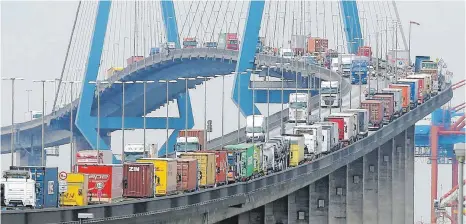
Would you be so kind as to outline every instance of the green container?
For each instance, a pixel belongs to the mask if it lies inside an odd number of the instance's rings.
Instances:
[[[240,153],[239,160],[235,161],[230,160],[230,158],[229,159],[229,163],[232,162],[239,164],[240,168],[238,171],[239,177],[242,179],[246,179],[251,177],[254,173],[254,153],[255,145],[251,144],[239,144],[237,145],[232,145],[224,146],[224,150],[231,151],[236,153]],[[228,164],[230,165],[228,166],[233,166],[237,164]],[[228,153],[229,158],[231,153]]]

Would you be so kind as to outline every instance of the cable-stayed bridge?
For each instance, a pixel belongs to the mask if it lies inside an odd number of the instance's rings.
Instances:
[[[307,35],[326,38],[339,53],[355,53],[360,46],[369,45],[376,49],[376,57],[385,58],[389,49],[400,48],[404,36],[398,19],[395,5],[387,2],[290,2],[273,1],[229,2],[120,2],[102,1],[79,3],[74,27],[55,99],[53,112],[45,117],[45,136],[41,138],[41,119],[14,125],[14,147],[18,150],[40,151],[43,143],[44,147],[67,144],[73,135],[75,150],[94,148],[110,150],[110,132],[123,129],[141,129],[144,125],[143,115],[160,108],[169,101],[178,100],[179,117],[147,118],[145,125],[149,129],[174,129],[173,133],[159,151],[172,150],[178,131],[196,125],[191,111],[197,110],[186,93],[186,85],[178,78],[195,78],[187,83],[188,88],[194,88],[214,76],[234,73],[235,77],[231,97],[244,116],[261,113],[255,104],[265,103],[267,92],[259,87],[272,87],[269,103],[280,103],[282,91],[263,80],[258,86],[254,103],[250,76],[269,76],[294,81],[302,92],[313,87],[313,95],[317,95],[320,80],[341,80],[343,98],[356,104],[361,93],[338,74],[327,69],[301,61],[283,58],[278,51],[292,45],[294,35]],[[75,221],[78,212],[92,212],[98,218],[93,222],[120,223],[145,223],[170,221],[182,223],[212,223],[224,220],[242,223],[303,223],[413,223],[414,123],[453,98],[451,88],[447,88],[429,101],[364,139],[336,152],[308,164],[250,181],[183,195],[77,208],[48,209],[39,212],[9,211],[2,214],[2,220],[20,223]],[[10,152],[11,127],[2,127],[2,153]],[[282,110],[269,116],[271,134],[277,131]],[[235,129],[224,134],[224,144],[241,142],[244,134],[238,139]],[[148,86],[146,94],[151,96],[143,110],[143,88],[134,81],[150,81],[156,81]],[[219,38],[219,33],[236,33],[238,50],[228,48],[236,41]],[[195,36],[199,47],[182,46],[182,39]],[[265,37],[268,50],[256,52],[259,37]],[[69,81],[82,81],[75,94],[70,93]],[[226,41],[224,47],[211,48],[205,43]],[[105,74],[110,67],[124,67],[106,78]],[[218,148],[220,139],[214,139],[207,144],[209,148]],[[161,53],[150,54],[150,48],[160,46]],[[282,93],[286,103],[289,93],[295,91],[290,88]],[[312,105],[319,108],[319,97],[314,96]],[[99,88],[90,82],[97,80],[104,82]],[[175,43],[174,49],[170,49],[169,43]],[[323,110],[321,114],[328,114],[329,110]],[[189,104],[182,104],[187,97]]]

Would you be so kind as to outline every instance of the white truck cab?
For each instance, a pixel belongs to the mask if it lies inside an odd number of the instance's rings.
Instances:
[[[315,125],[301,125],[293,127],[293,134],[302,134],[304,138],[305,146],[305,157],[309,159],[312,155],[317,156],[322,153],[323,138],[322,135],[322,126],[317,124]]]
[[[342,105],[342,101],[340,97],[340,82],[338,81],[322,81],[321,83],[320,98],[320,106],[323,107],[339,107]]]
[[[36,184],[35,180],[31,179],[31,175],[30,171],[14,170],[3,171],[3,178],[1,178],[1,182],[4,186],[4,201],[5,205],[9,206],[13,206],[36,207]]]
[[[254,139],[254,142],[264,142],[265,140],[265,135],[266,131],[265,124],[265,117],[262,115],[251,115],[246,117],[246,134],[247,142],[252,142]]]
[[[289,118],[288,122],[307,123],[309,123],[309,115],[311,111],[310,100],[310,96],[306,93],[290,93],[289,98]]]
[[[175,152],[177,159],[181,153],[186,152],[191,152],[201,150],[201,146],[198,138],[196,137],[178,137],[176,141],[175,148]]]
[[[280,49],[280,57],[286,58],[288,59],[292,59],[294,57],[294,53],[293,53],[292,49]]]

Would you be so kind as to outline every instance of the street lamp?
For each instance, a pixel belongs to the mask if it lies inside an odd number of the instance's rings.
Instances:
[[[44,119],[45,115],[45,83],[52,83],[56,81],[52,80],[33,80],[34,83],[42,83],[42,115],[41,117],[42,121],[42,125],[41,130],[42,128],[41,141],[42,148],[41,159],[41,164],[42,166],[46,166],[45,155],[45,144],[44,140],[45,136],[45,123]]]
[[[267,140],[269,140],[269,127],[270,109],[270,89],[267,83],[267,120],[266,124],[267,136]],[[276,68],[276,66],[267,66],[265,65],[261,67],[263,68],[267,68],[267,73],[266,78],[267,82],[270,81],[270,68]]]
[[[118,84],[122,84],[122,118],[121,116],[122,124],[122,128],[121,126],[122,134],[122,143],[121,160],[123,164],[125,160],[124,150],[125,142],[125,84],[132,84],[135,82],[131,81],[115,81],[114,83]],[[99,144],[100,139],[98,139],[97,140],[97,144]],[[99,92],[98,95],[100,95]],[[100,136],[98,137],[100,138]]]
[[[463,223],[463,214],[464,204],[463,206],[464,200],[463,192],[464,186],[463,187],[464,174],[464,170],[466,144],[464,143],[458,143],[454,145],[454,150],[458,163],[458,185],[458,204],[459,208],[457,209],[458,211],[458,222],[456,223]]]
[[[291,64],[289,63],[276,63],[277,66],[280,66],[281,72],[281,109],[280,116],[281,116],[280,123],[281,131],[282,135],[284,133],[283,120],[284,101],[284,66],[287,66]]]
[[[197,80],[198,79],[204,80],[204,143],[203,150],[206,151],[207,149],[207,114],[207,81],[214,77],[206,76],[197,76]]]
[[[411,65],[411,59],[410,54],[411,56],[410,52],[411,54],[411,30],[412,24],[414,24],[418,26],[420,26],[420,23],[414,21],[410,21],[409,26],[409,44],[408,49],[409,61],[409,65]]]
[[[175,80],[160,80],[157,82],[162,83],[166,83],[166,140],[165,147],[166,145],[165,152],[165,157],[168,158],[168,152],[169,134],[169,97],[169,84],[172,83],[177,83],[177,81]]]
[[[100,134],[100,90],[101,84],[108,84],[108,82],[107,81],[103,81],[98,80],[94,81],[89,81],[90,84],[95,84],[96,86],[96,92],[95,90],[97,97],[97,139],[97,154],[100,155],[100,140],[99,142]]]
[[[185,80],[185,99],[185,115],[186,113],[185,120],[185,148],[184,150],[186,153],[187,149],[187,139],[188,133],[187,135],[188,125],[188,115],[187,117],[188,111],[188,81],[191,80],[196,80],[196,78],[188,78],[180,77],[179,80]]]
[[[74,127],[73,108],[73,92],[74,84],[76,83],[80,83],[80,81],[63,81],[63,83],[69,83],[70,85],[70,155],[71,153],[70,160],[70,172],[73,172],[73,168],[75,167],[74,162],[75,153],[74,152]]]
[[[252,132],[252,144],[254,144],[255,132],[254,128],[255,126],[255,78],[256,74],[258,74],[263,70],[257,69],[251,73],[253,79],[252,94],[252,107],[253,111],[252,124],[253,129]]]
[[[237,128],[237,143],[240,143],[240,133],[241,123],[240,125],[241,117],[241,111],[240,102],[241,96],[240,98],[241,90],[241,76],[245,74],[248,74],[248,72],[233,72],[230,74],[234,75],[238,75],[238,88],[237,86],[238,92],[238,103],[237,107],[238,109],[237,114],[238,118],[237,123],[238,127]]]
[[[27,91],[26,89],[27,95],[27,111],[29,118],[29,120],[32,120],[32,111],[30,109],[30,92],[33,90],[28,89]]]
[[[15,80],[24,80],[24,78],[16,77],[13,77],[9,78],[2,78],[2,80],[11,80],[12,86],[12,116],[11,114],[12,118],[11,133],[10,140],[11,160],[11,164],[13,167],[14,157],[13,158],[14,150],[14,125],[14,94]],[[29,102],[28,105],[29,107]]]
[[[221,147],[223,150],[224,142],[224,83],[225,85],[224,81],[226,75],[215,75],[215,77],[222,77],[222,89],[221,112],[221,135],[222,133],[221,140]]]
[[[135,83],[142,84],[143,84],[143,135],[144,153],[145,155],[147,151],[146,150],[146,112],[147,114],[146,105],[146,97],[147,83],[154,83],[154,81],[148,80],[144,81],[135,81]]]

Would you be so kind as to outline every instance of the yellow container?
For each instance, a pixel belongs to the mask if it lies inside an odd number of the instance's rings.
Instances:
[[[88,205],[88,176],[87,174],[77,173],[68,173],[66,178],[67,184],[67,190],[61,197],[62,202],[61,204],[65,206],[84,206]]]
[[[154,163],[155,187],[154,192],[156,196],[162,196],[171,194],[176,192],[177,182],[176,183],[177,167],[177,162],[175,159],[167,158],[142,158],[135,161],[141,163]]]
[[[109,78],[117,71],[121,71],[125,68],[121,67],[112,67],[107,70],[107,74],[106,78],[108,79]]]
[[[198,162],[199,181],[198,184],[201,187],[211,187],[215,185],[216,165],[216,158],[215,153],[208,153],[195,152],[191,153],[182,153],[179,158],[193,158],[197,160]]]
[[[299,165],[304,159],[304,137],[302,136],[291,136],[289,137],[290,147],[290,159],[289,166],[290,166],[294,167]]]

